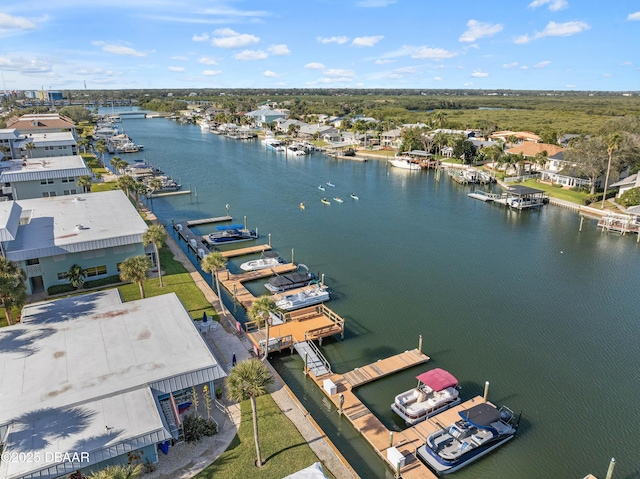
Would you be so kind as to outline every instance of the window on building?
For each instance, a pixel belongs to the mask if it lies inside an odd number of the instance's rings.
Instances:
[[[68,179],[66,178],[62,178],[61,182],[63,183],[67,183],[68,181]]]
[[[91,267],[86,269],[87,275],[87,277],[91,277],[101,275],[103,275],[107,273],[107,269],[106,265],[102,265],[102,266]]]
[[[42,195],[44,197],[49,197],[49,193],[47,192],[43,192]]]
[[[75,189],[71,189],[71,194],[77,194],[77,190]]]
[[[65,280],[67,277],[67,272],[61,272],[57,274],[58,281],[59,280]]]
[[[58,196],[57,195],[55,191],[51,191],[50,193],[49,191],[49,196],[52,197]]]
[[[63,195],[69,195],[70,193],[70,191],[68,190],[63,190]]]

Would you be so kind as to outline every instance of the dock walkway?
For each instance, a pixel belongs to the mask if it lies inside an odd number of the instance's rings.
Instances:
[[[240,274],[233,274],[226,270],[221,271],[218,276],[221,284],[225,289],[231,293],[235,300],[241,303],[248,311],[255,300],[255,296],[242,284],[246,282],[264,278],[277,274],[284,274],[297,270],[297,265],[291,263],[287,263],[276,267],[248,272]]]

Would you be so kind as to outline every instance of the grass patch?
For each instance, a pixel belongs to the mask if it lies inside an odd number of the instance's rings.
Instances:
[[[587,193],[572,190],[565,188],[560,188],[547,184],[538,182],[534,179],[530,179],[518,184],[545,191],[551,197],[567,201],[578,204],[583,204],[582,201],[587,195]]]
[[[186,269],[180,262],[173,259],[173,254],[169,248],[166,246],[160,249],[160,261],[162,270],[164,271],[166,276],[170,275],[186,273],[187,271]]]
[[[259,469],[254,466],[256,457],[253,434],[251,406],[248,400],[241,403],[242,414],[240,427],[237,434],[226,451],[213,463],[195,477],[195,479],[206,479],[221,477],[228,479],[267,479],[284,477],[311,465],[319,460],[291,421],[283,414],[270,396],[266,395],[257,398],[259,429],[259,437],[261,453],[265,465]],[[328,472],[324,471],[330,478],[335,477]]]
[[[104,182],[100,183],[93,183],[91,186],[91,192],[95,192],[110,191],[116,189],[116,182]]]
[[[215,311],[202,292],[195,284],[189,273],[184,273],[163,276],[163,281],[164,287],[159,288],[159,281],[157,277],[148,279],[143,282],[146,297],[152,297],[172,292],[176,293],[179,298],[192,319],[201,319],[204,311],[210,317],[217,317]],[[140,300],[140,294],[138,284],[132,284],[118,285],[118,289],[125,301]]]

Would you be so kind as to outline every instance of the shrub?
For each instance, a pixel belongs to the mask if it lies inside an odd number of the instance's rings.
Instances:
[[[92,288],[104,286],[118,283],[122,283],[121,282],[119,275],[113,275],[115,276],[110,276],[103,278],[95,280],[87,281],[83,284],[85,288]]]
[[[563,185],[559,183],[553,183],[551,186],[555,188],[563,188]]]
[[[636,187],[630,189],[623,193],[619,199],[618,198],[618,203],[627,208],[633,206],[640,205],[640,187]]]
[[[185,441],[189,443],[198,442],[204,437],[213,436],[217,431],[217,424],[212,420],[201,417],[194,414],[189,414],[184,417],[183,425]]]
[[[55,285],[51,286],[47,289],[47,293],[50,295],[54,295],[76,291],[76,288],[70,284],[63,284],[59,285]]]

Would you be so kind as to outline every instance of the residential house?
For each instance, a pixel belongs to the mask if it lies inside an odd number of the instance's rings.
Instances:
[[[511,137],[515,137],[517,145],[526,142],[541,142],[542,140],[540,136],[532,132],[528,132],[502,131],[498,131],[490,135],[489,138],[495,140],[501,140],[507,143],[507,139]]]
[[[0,159],[6,158],[7,159],[18,159],[22,157],[22,151],[17,145],[21,138],[19,131],[14,128],[9,128],[5,129],[0,129]]]
[[[288,114],[280,110],[275,110],[268,108],[261,108],[261,109],[249,112],[244,115],[249,117],[257,127],[264,127],[271,124],[274,121],[278,119],[286,119],[288,116]]]
[[[539,165],[538,160],[543,157],[542,155],[546,154],[548,164],[556,164],[563,156],[564,149],[559,146],[551,144],[539,143],[531,141],[524,141],[524,142],[506,150],[504,152],[511,155],[518,154],[522,154],[527,160],[525,164],[524,169],[531,173],[534,169],[538,169]],[[580,180],[576,176],[575,181]]]
[[[402,136],[401,129],[398,128],[383,132],[381,135],[381,147],[386,148],[398,149],[401,145],[402,141]]]
[[[70,131],[65,132],[41,133],[30,133],[27,135],[21,136],[20,140],[16,142],[16,146],[22,153],[22,158],[46,158],[64,156],[78,155],[77,143],[76,139]],[[33,146],[27,148],[28,143]]]
[[[129,257],[146,254],[142,242],[142,236],[148,227],[121,189],[106,192],[0,202],[0,238],[3,255],[8,259],[18,263],[27,274],[27,294],[44,292],[53,285],[68,284],[67,272],[74,263],[86,270],[88,279],[98,279],[119,274],[119,264]]]
[[[288,119],[289,120],[282,121],[278,121],[277,123],[277,127],[278,131],[280,131],[286,134],[288,131],[290,126],[293,125],[297,125],[300,129],[305,126],[308,126],[308,124],[298,120]]]
[[[620,188],[618,192],[617,197],[619,197],[632,188],[636,188],[640,187],[640,174],[636,173],[608,186],[611,188],[616,188],[614,187]]]
[[[312,125],[306,124],[300,127],[298,134],[299,137],[309,139],[316,137],[325,141],[330,142],[336,142],[340,140],[340,132],[332,126],[328,125]]]
[[[181,436],[183,414],[191,400],[193,388],[201,395],[206,385],[210,394],[227,377],[223,367],[208,346],[175,293],[123,303],[117,288],[93,293],[27,305],[23,308],[21,323],[4,328],[0,341],[0,399],[3,405],[0,418],[4,454],[37,458],[23,461],[3,460],[0,464],[0,477],[8,479],[50,479],[64,477],[80,469],[86,475],[114,464],[156,463],[159,449],[171,456],[171,444]]]
[[[0,163],[0,185],[2,185],[2,195],[8,196],[14,200],[69,195],[73,195],[83,192],[83,188],[77,186],[77,182],[80,176],[91,176],[92,172],[86,165],[82,157],[77,155],[23,160],[25,161],[16,160],[8,162]]]

